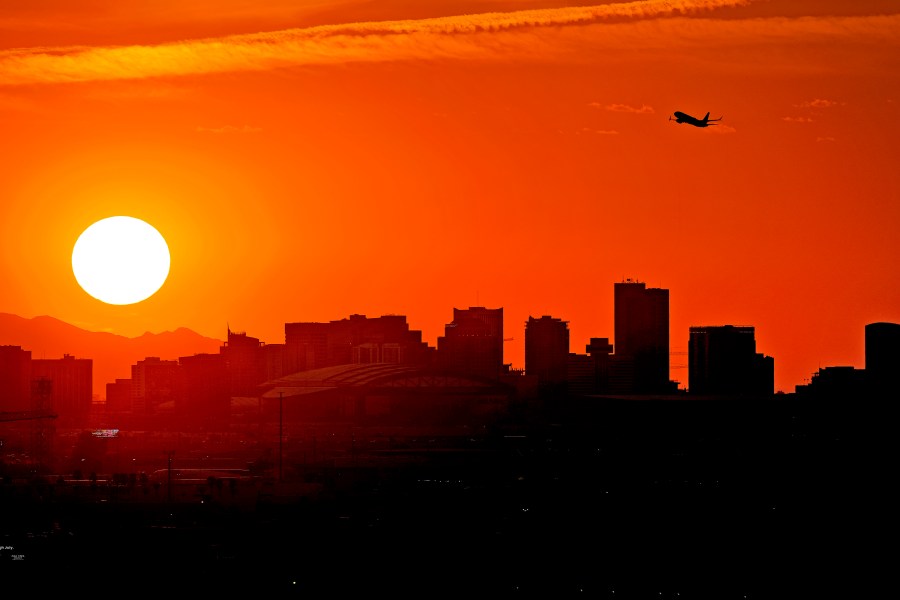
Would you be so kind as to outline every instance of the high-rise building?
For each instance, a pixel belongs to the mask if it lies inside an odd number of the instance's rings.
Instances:
[[[242,332],[234,332],[228,327],[226,343],[220,349],[220,354],[224,357],[229,377],[229,392],[231,396],[255,396],[257,392],[257,387],[263,383],[280,377],[285,374],[284,367],[284,344],[267,344]]]
[[[133,383],[131,379],[118,378],[113,382],[106,384],[106,408],[107,414],[112,415],[131,414],[133,411]]]
[[[50,401],[52,409],[58,416],[58,423],[62,425],[77,426],[86,424],[92,405],[92,383],[93,363],[92,359],[78,359],[66,353],[61,359],[32,359],[31,380],[44,379],[51,381],[52,389]]]
[[[453,321],[445,326],[445,335],[438,338],[437,358],[440,368],[466,375],[480,376],[495,379],[500,377],[503,371],[503,308],[491,309],[483,307],[471,307],[467,309],[454,309]]]
[[[812,376],[808,384],[795,385],[795,392],[798,397],[843,402],[847,402],[859,398],[861,392],[866,386],[866,371],[852,366],[829,366],[819,368]]]
[[[181,368],[177,360],[162,360],[158,357],[148,357],[131,366],[131,390],[132,396],[131,409],[134,414],[139,417],[157,414],[160,405],[171,402],[173,406],[181,392]]]
[[[388,363],[415,365],[426,365],[432,358],[432,351],[422,339],[421,331],[411,330],[404,315],[386,315],[375,318],[368,318],[364,315],[352,315],[348,318],[324,323],[285,323],[284,372],[289,373],[345,364]]]
[[[567,365],[569,353],[570,337],[567,321],[545,315],[537,319],[530,316],[525,325],[525,374],[537,377],[539,386],[553,386],[565,383],[568,377],[567,372]]]
[[[31,410],[31,351],[24,350],[18,346],[2,345],[0,349],[0,412],[22,412]]]
[[[755,329],[751,326],[722,325],[718,326],[691,327],[689,331],[689,392],[694,395],[770,395],[774,393],[774,360],[756,352]]]
[[[613,352],[613,345],[609,343],[609,338],[596,338],[592,337],[589,344],[586,347],[586,351],[593,361],[594,367],[594,383],[592,389],[593,393],[606,393],[610,391],[610,372],[611,356]]]
[[[179,415],[194,423],[206,424],[221,423],[230,417],[231,397],[229,393],[228,373],[224,356],[220,354],[196,354],[191,356],[179,357],[179,363],[182,371],[183,383],[183,391],[175,406]]]
[[[900,341],[900,324],[887,322],[878,322],[865,325],[865,370],[870,392],[879,395],[883,395],[891,392],[896,393],[900,386]]]
[[[616,393],[648,394],[673,392],[675,387],[669,378],[669,289],[647,288],[645,283],[627,279],[614,285],[614,322],[615,352],[611,366],[610,383]]]

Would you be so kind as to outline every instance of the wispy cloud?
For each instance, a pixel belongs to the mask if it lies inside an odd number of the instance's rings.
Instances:
[[[651,106],[645,105],[641,105],[640,107],[636,107],[625,104],[616,104],[602,105],[599,103],[591,103],[590,106],[601,108],[608,111],[615,112],[619,112],[639,114],[652,114],[656,112]]]
[[[706,130],[711,132],[715,134],[733,134],[737,132],[737,129],[729,125],[720,124],[717,126],[711,127]]]
[[[587,127],[583,127],[582,129],[574,131],[575,135],[619,135],[619,131],[615,130],[602,130],[594,129]]]
[[[836,106],[841,103],[836,101],[825,99],[817,99],[819,98],[807,101],[795,105],[796,107],[803,108],[827,108],[831,107]]]
[[[821,137],[817,137],[816,141],[820,143],[824,142],[827,143],[834,142],[836,141],[834,137],[828,136],[819,136]]]
[[[344,24],[197,40],[151,46],[38,48],[0,51],[0,84],[30,84],[142,78],[239,71],[267,70],[292,65],[306,65],[350,61],[457,58],[509,51],[508,40],[491,40],[499,33],[538,28],[696,15],[721,8],[747,5],[751,0],[645,0],[624,3],[456,16],[427,19]]]
[[[246,125],[240,127],[229,125],[219,127],[197,127],[196,131],[201,133],[224,134],[239,134],[258,133],[262,131],[262,129],[257,127],[253,127]]]
[[[812,118],[801,116],[797,117],[791,116],[782,117],[782,121],[797,123],[809,123],[814,122]]]

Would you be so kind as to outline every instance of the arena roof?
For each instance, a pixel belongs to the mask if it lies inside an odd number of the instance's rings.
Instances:
[[[402,387],[417,388],[421,387],[503,389],[509,387],[500,382],[476,377],[435,372],[431,370],[405,365],[382,363],[372,364],[350,364],[298,372],[261,384],[260,389],[263,399],[307,395],[343,387]]]

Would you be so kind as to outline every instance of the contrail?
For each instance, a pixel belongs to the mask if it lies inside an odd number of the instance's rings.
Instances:
[[[194,40],[150,46],[25,48],[0,52],[0,85],[78,82],[262,70],[294,65],[306,65],[353,61],[374,61],[470,57],[506,50],[505,44],[490,42],[491,34],[544,27],[556,27],[659,18],[678,17],[749,4],[752,0],[643,0],[616,4],[453,16],[427,19],[341,24]]]

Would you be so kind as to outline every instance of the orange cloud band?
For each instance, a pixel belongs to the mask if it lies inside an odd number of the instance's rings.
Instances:
[[[42,48],[19,49],[0,52],[0,85],[13,85],[127,79],[272,69],[285,66],[354,61],[455,58],[506,55],[515,41],[491,34],[544,27],[557,27],[621,21],[678,17],[749,4],[751,0],[647,0],[618,4],[469,15],[416,20],[344,24],[197,40],[149,46]],[[881,31],[896,32],[897,17],[865,17],[865,26],[870,34]],[[834,34],[846,34],[851,17],[831,26]],[[777,36],[778,26],[768,32]]]

